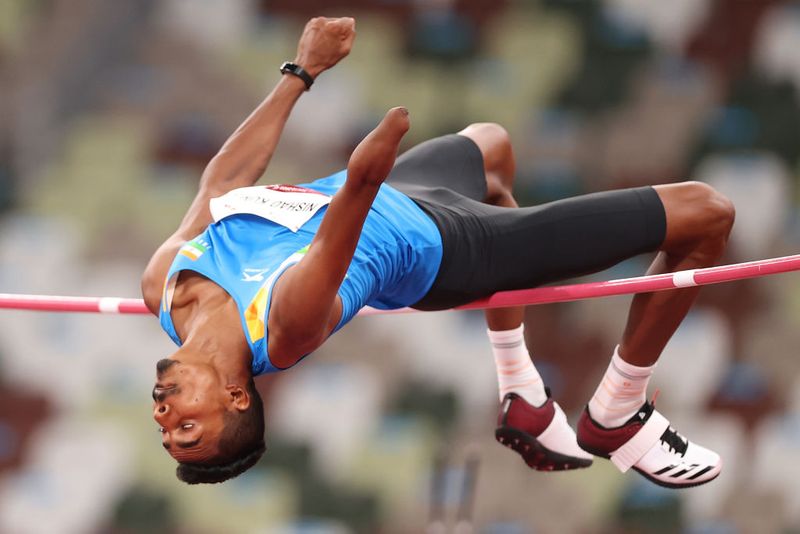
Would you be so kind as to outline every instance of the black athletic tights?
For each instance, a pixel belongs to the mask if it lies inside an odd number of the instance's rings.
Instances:
[[[450,135],[428,141],[411,149],[399,158],[387,182],[409,196],[434,220],[442,235],[444,257],[431,290],[413,307],[426,310],[445,309],[467,303],[499,291],[528,288],[602,270],[632,256],[656,250],[662,244],[666,231],[666,219],[662,203],[652,186],[590,194],[526,208],[502,208],[480,202],[487,192],[481,153],[473,141],[461,135]]]

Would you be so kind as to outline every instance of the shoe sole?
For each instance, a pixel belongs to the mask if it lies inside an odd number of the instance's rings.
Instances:
[[[671,489],[686,489],[696,487],[705,484],[714,480],[718,477],[721,472],[721,468],[710,478],[699,481],[694,481],[688,484],[672,483],[655,478],[646,472],[632,465],[632,469],[651,482],[659,486]],[[583,447],[582,448],[587,452],[595,456],[609,460],[611,456],[606,453]]]
[[[536,438],[522,431],[510,427],[502,426],[495,430],[496,440],[502,445],[513,450],[518,453],[529,467],[538,471],[563,471],[589,467],[592,463],[593,459],[583,459],[558,453],[548,449],[539,443]]]

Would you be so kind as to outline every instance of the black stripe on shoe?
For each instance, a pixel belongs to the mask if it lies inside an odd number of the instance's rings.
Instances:
[[[706,467],[688,478],[688,480],[693,480],[701,476],[713,468],[713,466],[708,466]]]
[[[718,473],[709,479],[708,480],[696,481],[694,482],[689,479],[683,479],[679,482],[668,482],[655,477],[643,470],[633,465],[634,470],[653,483],[662,487],[673,489],[686,489],[706,484],[717,478]],[[706,473],[705,469],[700,473]],[[709,469],[713,469],[712,465]]]
[[[657,475],[661,475],[679,466],[675,465],[670,465],[652,474]]]
[[[672,478],[677,478],[696,469],[700,467],[700,464],[692,464],[687,467],[668,476]],[[682,463],[681,466],[685,466],[688,464]],[[680,466],[676,466],[679,468],[680,470]]]

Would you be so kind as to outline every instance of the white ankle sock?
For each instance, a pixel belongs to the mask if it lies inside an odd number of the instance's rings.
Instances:
[[[643,367],[635,366],[623,360],[618,353],[619,346],[617,346],[609,366],[601,382],[588,405],[590,416],[599,424],[607,428],[619,427],[629,420],[646,401],[646,389],[655,366]]]
[[[525,328],[521,324],[519,327],[511,330],[498,331],[486,330],[491,343],[496,366],[498,378],[500,399],[502,400],[507,393],[513,392],[519,395],[534,406],[540,406],[546,402],[547,398],[542,379],[533,364],[525,344],[523,332]]]

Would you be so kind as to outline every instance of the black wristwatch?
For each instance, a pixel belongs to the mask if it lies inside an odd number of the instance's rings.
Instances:
[[[283,74],[289,73],[294,75],[302,79],[306,86],[306,90],[310,89],[314,82],[314,80],[310,74],[304,69],[300,66],[292,62],[287,61],[282,64],[279,71]]]

